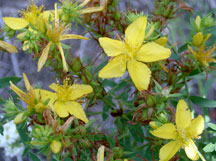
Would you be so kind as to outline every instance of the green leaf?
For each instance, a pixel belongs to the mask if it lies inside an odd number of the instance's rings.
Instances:
[[[208,123],[208,125],[211,129],[216,130],[216,124],[210,123]]]
[[[40,161],[40,159],[34,154],[30,152],[29,153],[29,157],[30,157],[32,161]]]
[[[141,124],[134,125],[128,124],[128,127],[131,134],[134,138],[137,142],[138,141],[142,143],[144,140],[144,136],[143,138],[144,135]]]
[[[109,106],[106,104],[104,104],[103,106],[103,110],[102,117],[104,122],[108,117],[109,115],[108,111],[109,113]]]
[[[13,76],[14,77],[5,77],[0,79],[0,89],[3,88],[4,88],[10,85],[9,82],[11,81],[15,84],[17,84],[21,79],[21,78]]]
[[[19,134],[22,141],[23,143],[24,141],[24,143],[29,141],[29,137],[27,133],[27,127],[26,122],[22,122],[24,123],[19,124],[15,127],[17,127],[17,130]]]
[[[213,152],[215,148],[215,144],[210,143],[206,145],[203,149],[206,153]]]
[[[212,100],[211,100],[197,96],[191,96],[189,97],[192,102],[197,105],[201,107],[211,108],[215,108],[216,106],[216,101]]]

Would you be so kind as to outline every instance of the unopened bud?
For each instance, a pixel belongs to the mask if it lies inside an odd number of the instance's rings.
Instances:
[[[50,145],[50,150],[51,148],[52,152],[56,154],[60,152],[61,148],[61,142],[56,140],[53,140]]]
[[[164,113],[160,113],[158,117],[158,120],[163,123],[167,123],[168,121],[167,115]]]
[[[82,65],[79,57],[76,58],[75,57],[72,61],[72,63],[71,67],[74,72],[79,72],[81,69]]]
[[[199,32],[193,36],[193,45],[197,47],[198,47],[202,44],[204,37],[202,32]]]
[[[198,32],[201,28],[201,24],[202,20],[200,16],[197,16],[195,20],[196,28],[197,26]]]
[[[20,112],[22,113],[17,114],[14,120],[15,125],[16,124],[19,124],[23,122],[27,119],[27,116],[25,112]]]
[[[154,129],[156,129],[160,126],[158,126],[159,122],[151,121],[150,123],[149,121],[149,126]]]
[[[168,41],[167,37],[161,37],[155,41],[156,43],[160,45],[165,47]]]

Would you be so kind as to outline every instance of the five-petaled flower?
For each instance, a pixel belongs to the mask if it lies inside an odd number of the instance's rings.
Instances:
[[[125,72],[127,67],[129,73],[132,80],[139,91],[147,90],[150,82],[151,72],[147,65],[142,62],[148,63],[156,61],[166,59],[171,55],[170,49],[164,47],[154,42],[144,43],[145,33],[147,21],[147,18],[143,16],[134,21],[131,25],[128,26],[125,32],[125,41],[115,40],[105,37],[99,38],[99,42],[105,52],[108,56],[112,57],[109,62],[99,73],[99,77],[103,78],[107,78],[122,77]]]
[[[204,118],[200,115],[194,119],[192,119],[192,115],[185,101],[181,99],[178,103],[176,113],[176,118],[175,123],[176,121],[176,127],[175,125],[171,123],[167,123],[165,124],[153,131],[151,131],[152,135],[164,139],[171,139],[174,141],[171,141],[163,146],[160,150],[160,155],[159,153],[160,161],[169,161],[181,147],[185,150],[187,156],[192,160],[198,160],[199,158],[199,152],[193,140],[195,138],[199,138],[199,135],[203,132],[204,128]]]
[[[61,45],[61,40],[74,39],[83,39],[88,40],[88,38],[79,35],[71,34],[65,34],[66,30],[67,30],[67,26],[64,25],[66,24],[60,24],[59,19],[59,15],[57,7],[57,4],[55,4],[55,15],[54,26],[50,25],[49,27],[48,25],[48,32],[47,30],[46,35],[49,39],[49,42],[45,48],[43,49],[42,54],[39,59],[38,64],[38,73],[44,65],[46,61],[47,60],[51,45],[53,44],[57,45],[58,48],[62,59],[63,67],[64,71],[68,72],[68,69],[64,53],[63,49]]]
[[[188,46],[188,48],[192,54],[193,54],[196,59],[206,66],[209,67],[209,63],[213,62],[216,63],[216,59],[212,57],[215,55],[212,55],[212,54],[216,48],[216,43],[213,47],[206,50],[205,48],[205,44],[208,39],[210,38],[211,34],[207,34],[201,45],[199,46],[197,50],[193,50],[191,46]]]
[[[50,88],[56,92],[54,97],[51,98],[51,102],[53,103],[55,111],[59,117],[64,117],[62,118],[69,116],[69,113],[79,119],[80,119],[86,123],[88,122],[88,120],[82,107],[80,103],[77,102],[77,98],[78,99],[92,92],[93,90],[91,86],[87,85],[83,85],[77,84],[69,85],[68,79],[65,79],[62,85],[54,83],[49,86]]]
[[[36,112],[41,113],[47,108],[53,110],[52,108],[52,104],[49,103],[51,102],[45,103],[50,99],[48,98],[54,95],[53,93],[46,90],[40,89],[35,89],[31,86],[25,73],[23,73],[24,82],[27,90],[27,92],[24,92],[16,86],[10,81],[10,88],[24,101],[27,105],[27,107],[28,111],[32,112]]]

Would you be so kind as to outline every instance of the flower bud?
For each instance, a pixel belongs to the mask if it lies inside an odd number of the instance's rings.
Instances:
[[[202,32],[199,32],[193,36],[193,45],[197,47],[198,47],[202,44],[204,37]]]
[[[201,24],[202,20],[200,16],[197,16],[195,20],[195,22],[198,32],[201,28]]]
[[[72,61],[72,63],[71,67],[74,72],[78,72],[82,70],[81,69],[82,65],[79,57],[76,57],[78,58],[74,58]]]
[[[156,43],[160,45],[165,47],[166,45],[168,40],[167,37],[161,37],[155,41]]]
[[[56,140],[53,140],[50,145],[50,150],[51,148],[52,152],[56,154],[60,152],[61,148],[61,142]]]
[[[149,126],[154,129],[157,129],[158,127],[155,121],[151,121],[150,123],[149,121]]]
[[[17,114],[14,120],[15,125],[16,124],[19,124],[23,122],[27,119],[28,115],[27,117],[26,112],[22,112],[18,114]]]
[[[167,115],[164,113],[160,113],[158,117],[158,120],[163,123],[167,123],[168,121]]]

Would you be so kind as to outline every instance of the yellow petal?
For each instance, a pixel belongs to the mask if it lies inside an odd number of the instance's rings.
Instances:
[[[202,134],[202,133],[204,129],[204,119],[200,114],[199,116],[192,120],[190,125],[187,129],[186,132],[187,130],[188,135],[192,138],[196,137],[201,134]]]
[[[56,101],[54,105],[54,108],[56,112],[59,117],[63,117],[63,118],[68,116],[69,114],[67,108],[67,104],[66,106],[65,102],[60,101]]]
[[[102,144],[98,150],[97,155],[97,161],[104,161],[104,150],[105,148]]]
[[[84,111],[82,107],[79,103],[72,101],[64,103],[66,104],[67,110],[70,114],[83,121],[86,123],[88,122],[88,120]]]
[[[23,73],[24,82],[27,90],[30,90],[31,88],[31,86],[27,77],[25,73]]]
[[[97,7],[90,7],[83,9],[82,9],[78,12],[81,14],[91,13],[103,11],[104,7],[105,6],[101,6]]]
[[[49,20],[49,17],[52,22],[54,19],[54,14],[55,14],[54,10],[46,10],[48,11],[44,11],[42,14],[42,16],[46,22],[47,21]],[[60,11],[59,10],[59,12],[60,12]]]
[[[52,42],[49,42],[47,46],[43,49],[42,54],[39,59],[38,64],[38,73],[44,65],[48,57],[49,51],[52,44]]]
[[[177,142],[179,141],[172,141],[168,143],[163,146],[160,150],[159,157],[160,157],[160,161],[169,161],[176,153],[181,147],[181,145]]]
[[[191,112],[190,111],[185,101],[184,100],[180,100],[177,105],[176,114],[176,123],[177,129],[184,129],[190,126],[192,118]]]
[[[136,49],[140,47],[144,41],[146,27],[147,21],[147,17],[143,17],[145,16],[141,17],[137,19],[131,24],[128,26],[125,32],[125,40],[128,45],[133,49]]]
[[[167,124],[162,125],[164,126],[159,127],[153,131],[151,131],[151,134],[157,137],[164,139],[176,139],[176,130],[175,126],[171,123],[167,123]]]
[[[71,100],[75,100],[84,96],[85,95],[86,95],[92,92],[93,90],[93,88],[89,85],[82,85],[78,84],[74,84],[70,87],[72,90],[72,94],[71,92],[70,98]]]
[[[4,17],[3,20],[7,26],[9,26],[11,29],[16,30],[22,29],[29,25],[29,21],[28,23],[25,19],[21,18],[8,17]]]
[[[146,90],[147,90],[150,82],[151,72],[149,68],[144,64],[140,62],[134,60],[132,61],[128,61],[127,67],[128,69],[128,73],[129,71],[130,76],[136,87],[139,91]]]
[[[18,52],[15,46],[12,45],[0,40],[0,48],[1,48],[9,52],[10,53],[17,53]]]
[[[59,49],[61,55],[63,66],[64,71],[67,72],[68,72],[68,70],[66,60],[64,54],[64,52],[60,43],[57,44],[57,45]]]
[[[55,3],[54,7],[55,5],[55,28],[58,28],[59,26],[59,19],[58,6],[57,5],[59,4]]]
[[[79,35],[73,34],[65,34],[61,36],[60,40],[74,39],[82,39],[89,40],[89,38]]]
[[[101,46],[104,50],[107,55],[110,56],[116,56],[124,53],[128,53],[128,50],[125,43],[121,41],[117,40],[115,40],[105,37],[101,37],[100,39],[99,37],[99,42]]]
[[[29,49],[29,46],[28,41],[24,41],[22,49],[24,50],[22,51],[25,51]]]
[[[25,99],[25,94],[26,96],[25,92],[24,92],[21,90],[10,81],[9,84],[10,82],[10,86],[11,90],[13,90],[21,99]]]
[[[168,59],[166,58],[170,57],[171,53],[170,49],[164,47],[154,42],[149,42],[151,43],[147,43],[142,46],[138,52],[137,56],[137,60],[145,62],[154,62],[159,60]]]
[[[185,151],[188,158],[192,160],[198,160],[199,158],[199,156],[196,150],[195,151],[195,147],[197,149],[196,145],[195,144],[191,138],[190,140],[185,148]]]
[[[124,74],[126,70],[126,61],[127,63],[126,56],[124,55],[121,55],[117,56],[113,58],[111,58],[111,59],[108,63],[104,68],[100,70],[99,75],[100,78],[109,78],[122,77]]]
[[[83,7],[88,4],[91,0],[87,0],[83,1],[80,5],[79,3],[79,7]]]
[[[51,83],[53,84],[49,85],[49,88],[55,91],[59,90],[58,89],[58,87],[59,85],[55,83]]]

